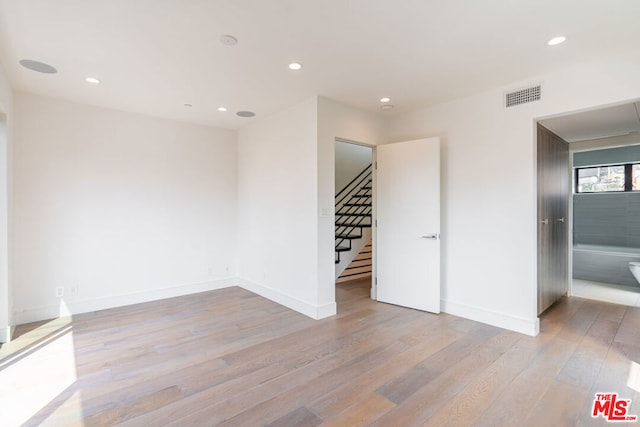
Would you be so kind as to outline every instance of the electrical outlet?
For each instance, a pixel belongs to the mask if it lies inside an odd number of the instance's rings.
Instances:
[[[56,297],[64,297],[64,287],[56,287]]]
[[[225,267],[225,272],[229,273],[227,272],[229,272],[229,267],[227,264]]]
[[[214,269],[213,266],[209,266],[211,267],[208,267],[208,271],[207,272],[208,276],[213,276]]]
[[[69,296],[78,296],[79,290],[77,285],[72,285],[69,289]]]

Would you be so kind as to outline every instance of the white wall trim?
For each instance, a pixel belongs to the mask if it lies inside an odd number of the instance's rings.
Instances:
[[[538,335],[540,323],[538,318],[532,319],[526,319],[505,314],[493,311],[489,311],[480,307],[468,305],[452,301],[441,300],[441,311],[445,313],[458,316],[494,326],[532,336]]]
[[[334,303],[329,303],[321,306],[317,306],[316,311],[316,315],[314,319],[318,320],[337,315],[337,306],[336,302],[332,302]]]
[[[14,326],[8,326],[0,329],[0,343],[7,343],[11,341],[14,329]]]
[[[244,279],[239,279],[238,285],[245,289],[286,307],[317,320],[332,316],[337,313],[337,307],[335,302],[319,306],[313,304],[267,286]]]
[[[93,299],[79,300],[69,300],[61,299],[58,305],[53,305],[26,309],[16,313],[16,324],[21,324],[90,312],[175,297],[220,289],[235,286],[239,286],[249,291],[317,320],[332,316],[337,313],[337,306],[335,302],[317,306],[282,292],[248,280],[233,277],[218,280],[194,283],[149,291]],[[12,327],[0,331],[0,342],[8,342],[12,332]]]
[[[234,277],[217,280],[193,283],[141,292],[84,300],[70,300],[60,299],[59,305],[30,308],[15,313],[16,323],[21,324],[90,312],[100,310],[119,307],[180,296],[230,287],[238,285],[238,279]]]

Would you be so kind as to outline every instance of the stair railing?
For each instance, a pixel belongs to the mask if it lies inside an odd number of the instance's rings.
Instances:
[[[336,223],[335,230],[335,235],[349,236],[359,228],[362,234],[362,227],[370,224],[364,224],[365,219],[371,217],[372,209],[371,203],[372,201],[371,188],[372,180],[372,165],[370,164],[337,194],[335,198],[335,219]],[[350,239],[344,238],[336,238],[335,249],[347,240],[351,249],[351,244]],[[357,204],[354,200],[358,200]]]
[[[372,171],[372,164],[369,164],[366,168],[361,171],[357,176],[337,193],[335,197],[335,206],[336,210],[343,201],[352,194],[357,187],[359,189],[363,181],[371,177]]]

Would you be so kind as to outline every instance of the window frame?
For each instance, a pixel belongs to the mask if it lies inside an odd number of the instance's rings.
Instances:
[[[617,194],[631,192],[638,192],[639,190],[633,190],[633,183],[632,179],[633,177],[632,173],[634,165],[640,165],[640,162],[631,162],[633,163],[598,165],[593,165],[578,167],[574,167],[574,194]],[[591,191],[587,192],[583,191],[579,191],[579,171],[587,169],[599,168],[602,167],[624,167],[624,189],[621,191]]]
[[[640,188],[633,190],[633,167],[636,166],[640,167],[640,162],[630,163],[631,167],[629,169],[629,176],[625,175],[625,182],[628,180],[630,182],[629,186],[631,187],[630,191],[640,191]]]

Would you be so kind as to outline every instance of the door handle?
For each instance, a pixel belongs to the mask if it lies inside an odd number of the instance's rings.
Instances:
[[[541,220],[540,223],[543,224],[547,225],[549,222],[549,220],[547,219],[543,219],[545,220]]]
[[[437,233],[432,233],[434,234],[424,235],[420,237],[422,238],[432,240],[438,240],[439,236]]]
[[[562,222],[563,224],[565,222],[565,218],[564,217],[562,218],[557,219],[558,222]]]

